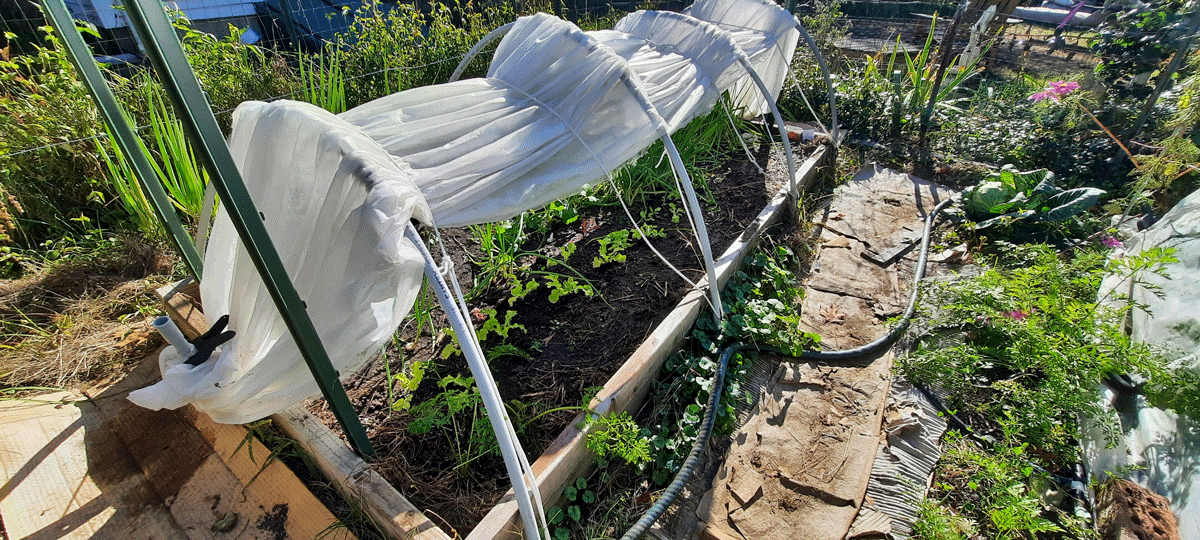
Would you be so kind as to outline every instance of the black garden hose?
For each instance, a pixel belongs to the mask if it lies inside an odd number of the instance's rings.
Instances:
[[[850,349],[835,351],[804,351],[800,357],[808,359],[841,360],[859,357],[878,351],[890,346],[907,330],[913,316],[919,295],[918,283],[924,278],[932,227],[937,214],[955,199],[949,198],[936,205],[926,217],[922,237],[918,260],[916,264],[912,289],[908,303],[899,323],[883,336],[867,344]]]
[[[698,465],[715,423],[715,414],[723,390],[726,371],[730,358],[736,353],[750,349],[786,355],[791,353],[775,347],[739,342],[734,342],[721,349],[707,408],[695,441],[686,459],[670,484],[655,503],[623,536],[621,540],[635,540],[645,533],[673,502]],[[860,347],[837,351],[804,351],[800,357],[809,359],[842,360],[864,356],[889,346],[903,334],[908,327],[919,296],[918,283],[924,277],[932,226],[937,214],[954,200],[948,199],[936,205],[926,217],[918,261],[916,267],[912,292],[900,322],[881,338]]]
[[[715,423],[716,410],[723,392],[724,379],[729,360],[737,352],[752,349],[770,350],[772,352],[783,352],[782,350],[766,347],[759,347],[753,344],[739,342],[728,345],[721,352],[708,403],[701,425],[689,454],[671,483],[655,503],[623,536],[621,540],[637,540],[661,516],[672,503],[698,464]]]

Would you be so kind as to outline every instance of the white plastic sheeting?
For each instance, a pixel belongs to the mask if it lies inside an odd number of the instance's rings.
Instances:
[[[711,274],[712,258],[693,192],[668,134],[710,110],[725,91],[747,117],[773,110],[798,38],[794,17],[767,0],[700,0],[688,13],[637,12],[623,19],[615,30],[586,33],[568,22],[543,14],[518,19],[498,46],[486,77],[415,89],[384,97],[335,116],[303,102],[243,103],[235,113],[230,148],[252,198],[336,369],[346,376],[380,352],[411,307],[432,258],[404,234],[411,220],[444,227],[500,221],[569,195],[602,180],[662,138],[694,211],[693,221]],[[237,336],[206,363],[189,367],[171,348],[162,355],[163,381],[129,396],[145,408],[173,408],[191,403],[220,423],[242,423],[256,420],[317,395],[319,389],[227,215],[216,220],[205,256],[206,274],[201,289],[206,311],[213,318],[226,313]],[[468,330],[464,344],[516,488],[528,537],[546,533],[533,475],[504,412],[477,343]],[[461,324],[468,324],[455,303],[444,299],[444,309]]]
[[[576,193],[590,183],[606,179],[609,172],[632,160],[659,137],[659,128],[636,90],[637,81],[628,73],[628,63],[569,23],[544,13],[521,18],[499,45],[487,77],[409,90],[374,100],[341,115],[414,170],[416,183],[429,202],[438,226],[450,227],[505,220],[524,211]]]
[[[315,106],[297,102],[249,103],[240,106],[233,117],[236,128],[228,145],[280,255],[337,370],[347,375],[381,350],[410,309],[422,283],[423,259],[403,234],[410,219],[431,222],[428,205],[404,168],[354,126]],[[318,388],[227,214],[219,215],[205,257],[206,276],[200,286],[205,308],[211,319],[226,313],[236,337],[200,366],[185,365],[170,347],[159,361],[165,366],[161,383],[131,393],[130,400],[150,409],[175,408],[191,403],[221,424],[255,421],[320,393]]]
[[[639,11],[622,18],[611,30],[588,32],[627,61],[632,71],[636,73],[644,91],[672,133],[696,117],[711,111],[723,92],[733,86],[745,72],[738,65],[738,57],[744,54],[737,48],[732,35],[711,24],[680,13],[655,11]]]
[[[793,15],[769,0],[698,0],[683,12],[698,19],[712,23],[730,32],[739,48],[748,57],[755,72],[759,74],[771,92],[771,99],[778,99],[779,95],[800,36],[796,28],[797,22]],[[771,109],[766,99],[759,91],[751,77],[747,75],[742,77],[729,90],[733,104],[747,118],[769,113]]]
[[[1133,339],[1149,344],[1178,367],[1200,371],[1200,291],[1200,190],[1188,196],[1148,229],[1131,237],[1125,244],[1122,256],[1134,255],[1152,247],[1173,248],[1178,262],[1165,264],[1166,277],[1148,272],[1140,272],[1135,280],[1113,275],[1105,278],[1101,290],[1111,299],[1125,294],[1133,303],[1148,306],[1150,311],[1134,309],[1129,320]],[[1084,435],[1084,449],[1093,474],[1100,478],[1135,465],[1137,470],[1127,473],[1130,479],[1168,498],[1179,521],[1179,534],[1185,540],[1200,540],[1200,422],[1149,405],[1139,395],[1129,409],[1114,408],[1120,415],[1123,433],[1115,447],[1108,448],[1105,434],[1097,427]],[[1105,386],[1103,403],[1108,406],[1114,403],[1116,393]],[[1158,288],[1161,296],[1145,285]]]

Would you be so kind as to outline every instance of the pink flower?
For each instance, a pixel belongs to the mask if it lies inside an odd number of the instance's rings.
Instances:
[[[1051,99],[1056,102],[1060,100],[1059,96],[1055,93],[1049,90],[1041,92],[1035,93],[1029,96],[1028,99],[1037,102],[1047,99]]]
[[[1007,317],[1018,321],[1023,320],[1030,314],[1023,310],[1012,310],[1003,314]]]
[[[1101,240],[1102,245],[1107,248],[1113,249],[1123,247],[1123,244],[1121,240],[1117,238],[1110,235],[1105,235]]]
[[[1072,81],[1054,81],[1048,83],[1049,88],[1047,89],[1061,96],[1066,95],[1080,88],[1079,83]]]
[[[1050,99],[1056,102],[1060,101],[1061,97],[1071,93],[1080,88],[1079,83],[1072,81],[1053,81],[1048,83],[1048,87],[1044,90],[1030,95],[1027,99],[1037,102],[1047,99]]]

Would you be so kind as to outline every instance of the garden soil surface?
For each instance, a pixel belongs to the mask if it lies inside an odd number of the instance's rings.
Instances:
[[[523,247],[553,254],[569,242],[577,245],[568,262],[598,290],[595,298],[573,293],[551,303],[543,286],[509,306],[509,290],[493,284],[469,303],[477,329],[486,318],[482,313],[493,307],[501,317],[509,310],[517,311],[512,321],[525,329],[511,332],[506,342],[529,356],[503,355],[489,362],[505,403],[515,400],[530,406],[530,413],[513,415],[519,425],[537,413],[560,407],[576,407],[548,414],[517,429],[530,462],[537,458],[575,415],[588,392],[602,386],[690,288],[638,239],[625,251],[627,261],[593,267],[592,261],[599,254],[599,237],[631,226],[620,207],[583,209],[577,221],[552,230],[538,243]],[[489,453],[456,470],[450,439],[436,430],[418,436],[407,431],[411,416],[391,409],[386,370],[382,362],[372,362],[353,376],[345,386],[380,456],[375,466],[408,499],[446,529],[465,536],[511,486],[501,457]],[[778,186],[768,186],[768,176],[740,152],[728,160],[706,168],[708,190],[698,189],[714,254],[720,255],[755,218]],[[443,315],[435,309],[433,330],[427,323],[418,336],[411,318],[401,330],[400,341],[385,352],[391,374],[399,373],[412,361],[430,361],[422,385],[413,394],[412,403],[420,403],[440,391],[435,382],[446,376],[471,374],[461,355],[442,360],[442,351],[453,339],[439,329],[449,327]],[[683,207],[677,197],[656,194],[641,201],[628,201],[632,213],[650,216],[641,222],[668,232],[664,238],[652,238],[656,248],[694,282],[704,277],[699,248],[681,213],[678,223],[671,220],[670,206]],[[458,278],[466,291],[474,286],[480,247],[467,229],[441,231]],[[316,400],[308,408],[335,431],[341,432],[323,400]],[[763,144],[755,150],[755,158],[766,168],[771,148]],[[812,144],[797,151],[797,165],[817,147]],[[483,344],[485,351],[493,350],[500,341],[493,338]],[[772,174],[780,166],[774,157],[770,158]]]

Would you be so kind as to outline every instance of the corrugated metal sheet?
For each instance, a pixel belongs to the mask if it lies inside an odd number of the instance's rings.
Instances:
[[[946,427],[946,422],[928,400],[907,382],[897,380],[892,385],[883,427],[887,441],[880,444],[867,488],[868,503],[873,510],[890,518],[890,533],[893,538],[904,539],[910,536],[920,502],[925,496],[934,467],[942,454],[938,442]],[[867,534],[881,529],[876,512],[865,511],[869,506],[864,504],[864,509],[853,524],[849,538],[853,538],[855,533]]]

